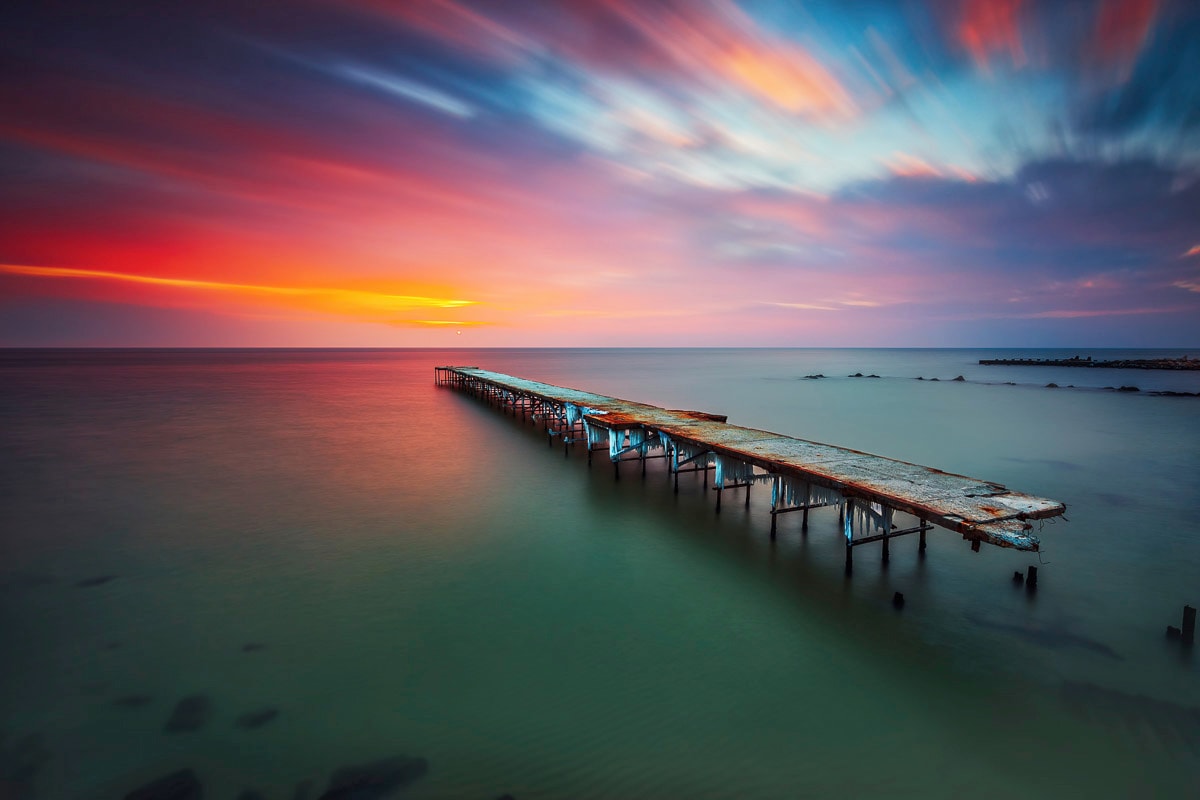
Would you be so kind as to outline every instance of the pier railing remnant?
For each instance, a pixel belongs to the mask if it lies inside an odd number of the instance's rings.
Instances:
[[[436,366],[436,383],[479,396],[544,425],[550,446],[558,436],[566,447],[586,443],[589,464],[594,452],[606,451],[618,478],[622,460],[640,460],[643,475],[647,458],[665,458],[677,493],[680,472],[703,471],[706,488],[711,469],[719,513],[723,491],[745,488],[747,507],[751,488],[760,482],[771,486],[771,538],[775,539],[778,514],[802,511],[802,529],[807,530],[809,510],[837,506],[846,544],[846,568],[851,569],[853,547],[881,541],[884,562],[888,559],[888,540],[905,534],[920,533],[920,553],[925,551],[925,532],[936,526],[958,532],[977,549],[981,543],[1036,552],[1041,542],[1031,532],[1033,521],[1064,515],[1065,504],[1010,490],[1002,485],[862,452],[727,423],[725,416],[693,411],[678,411],[542,383],[472,367]],[[901,527],[896,521],[897,512],[914,516],[916,524]]]

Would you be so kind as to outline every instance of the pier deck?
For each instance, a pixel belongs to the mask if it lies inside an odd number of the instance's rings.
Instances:
[[[888,538],[914,532],[924,533],[933,524],[959,533],[969,541],[1031,551],[1039,550],[1039,539],[1030,533],[1032,521],[1064,515],[1063,503],[1012,491],[1002,485],[855,450],[727,423],[723,415],[673,410],[519,378],[474,367],[445,366],[435,368],[436,382],[487,397],[545,423],[549,437],[562,436],[564,443],[587,442],[589,461],[596,445],[607,443],[607,452],[617,469],[625,453],[634,452],[644,462],[648,450],[661,448],[678,485],[679,468],[692,462],[706,473],[712,467],[719,511],[721,490],[745,487],[748,493],[754,482],[772,484],[772,537],[775,531],[775,514],[803,510],[806,528],[809,509],[836,505],[842,513],[850,568],[850,546],[883,540],[885,552]],[[919,525],[905,530],[893,526],[893,513],[898,511],[918,517]]]

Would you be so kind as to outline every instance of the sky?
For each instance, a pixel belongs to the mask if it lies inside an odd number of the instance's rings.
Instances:
[[[192,3],[16,1],[0,12],[0,346],[687,346],[1200,347],[1200,4],[1189,0],[841,0],[770,2],[722,0],[272,0]]]

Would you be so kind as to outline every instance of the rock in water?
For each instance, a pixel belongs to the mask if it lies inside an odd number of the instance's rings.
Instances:
[[[237,718],[237,726],[244,729],[257,729],[277,718],[280,712],[275,708],[266,708],[261,710],[243,714]]]
[[[171,716],[164,726],[164,732],[169,733],[197,731],[205,725],[211,712],[211,703],[206,695],[193,695],[181,699],[176,705]]]
[[[328,787],[318,800],[379,800],[423,777],[428,770],[427,760],[419,757],[411,758],[401,755],[371,763],[342,767],[333,774]]]
[[[190,769],[184,769],[165,776],[132,791],[125,795],[125,800],[201,800],[203,793],[202,787],[194,772]]]
[[[76,583],[76,586],[82,588],[88,588],[103,585],[117,578],[117,575],[102,575],[81,580]]]

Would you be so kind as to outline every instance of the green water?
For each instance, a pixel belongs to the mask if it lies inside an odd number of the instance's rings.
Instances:
[[[316,798],[335,768],[401,753],[428,758],[430,773],[397,795],[411,798],[702,797],[1193,797],[1200,787],[1200,699],[1194,662],[1161,636],[1184,602],[1200,601],[1200,549],[1190,523],[1200,493],[1199,404],[1183,399],[910,380],[940,369],[951,378],[979,355],[962,351],[634,351],[326,352],[13,354],[1,366],[0,728],[13,740],[36,733],[44,748],[35,779],[10,790],[17,797],[117,797],[158,775],[191,766],[218,799],[254,787],[270,798],[291,798],[298,782],[312,780]],[[730,420],[952,469],[1067,501],[1071,522],[1046,527],[1041,587],[1031,598],[1008,578],[1038,558],[989,548],[976,555],[953,533],[933,532],[923,560],[913,538],[896,541],[887,570],[869,546],[857,552],[854,579],[845,581],[836,512],[814,512],[807,537],[785,516],[771,545],[765,490],[746,509],[732,492],[720,516],[693,475],[673,495],[661,462],[651,462],[645,480],[629,464],[618,483],[607,461],[548,447],[544,432],[433,383],[433,365],[462,362],[643,401],[729,413]],[[212,715],[198,731],[166,734],[162,727],[178,699],[198,692],[211,698]],[[795,380],[813,371],[844,375],[861,369],[885,375],[877,382]],[[280,715],[257,730],[237,727],[238,716],[270,706]],[[1040,639],[1015,634],[1005,626],[1056,633]],[[134,693],[150,699],[135,709],[115,702]],[[889,605],[894,590],[909,600],[902,613]]]

